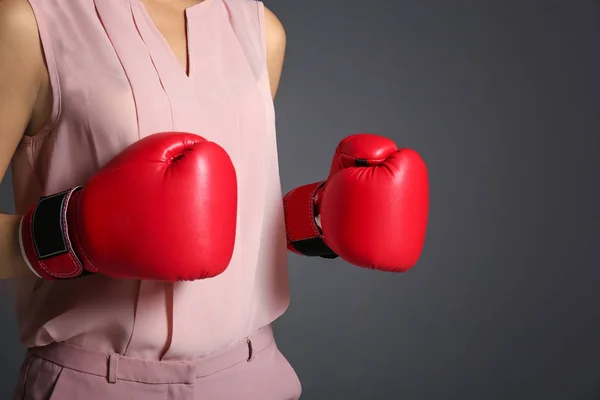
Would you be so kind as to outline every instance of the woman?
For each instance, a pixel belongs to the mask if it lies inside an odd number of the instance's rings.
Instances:
[[[248,0],[1,0],[0,5],[0,172],[4,175],[12,159],[16,215],[0,215],[0,273],[3,279],[17,278],[17,311],[21,340],[28,349],[15,392],[15,399],[224,399],[298,399],[301,391],[298,378],[273,341],[270,325],[288,306],[286,251],[272,105],[282,69],[286,39],[282,24],[262,3]],[[38,279],[27,267],[19,246],[19,218],[40,198],[85,183],[106,163],[137,140],[160,131],[196,132],[226,149],[238,173],[238,228],[235,248],[227,271],[213,279],[171,283],[130,279],[110,279],[101,274],[63,280]]]
[[[328,179],[295,188],[282,198],[279,177],[273,104],[283,64],[286,39],[282,24],[261,2],[248,0],[0,0],[0,166],[3,176],[11,161],[17,215],[0,215],[0,275],[17,280],[17,311],[21,340],[27,349],[14,399],[242,399],[279,400],[300,398],[301,389],[297,375],[276,346],[270,325],[289,305],[286,248],[306,256],[339,257],[357,266],[403,272],[416,264],[424,240],[428,205],[427,169],[416,152],[397,148],[391,140],[372,134],[350,135],[337,147]]]

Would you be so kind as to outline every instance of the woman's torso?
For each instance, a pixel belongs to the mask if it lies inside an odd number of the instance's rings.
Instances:
[[[204,281],[172,283],[113,280],[97,275],[70,281],[43,281],[30,278],[17,282],[17,309],[21,338],[26,346],[37,346],[59,341],[149,359],[177,359],[203,356],[234,343],[283,314],[289,302],[288,294],[285,237],[276,145],[274,113],[269,87],[264,44],[264,11],[261,3],[250,0],[206,0],[200,3],[190,0],[183,20],[182,9],[161,9],[138,0],[29,0],[35,12],[47,62],[51,103],[49,123],[33,136],[24,138],[13,160],[13,181],[17,211],[22,212],[41,196],[82,184],[105,163],[131,143],[152,133],[173,130],[193,132],[219,144],[230,154],[238,175],[239,206],[236,243],[230,267],[221,276]],[[194,218],[190,210],[179,210],[184,218]],[[43,101],[38,107],[40,115],[44,115]]]

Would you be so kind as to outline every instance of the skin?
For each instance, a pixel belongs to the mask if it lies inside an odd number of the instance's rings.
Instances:
[[[5,176],[13,155],[23,135],[33,135],[41,130],[49,120],[52,108],[52,95],[48,73],[45,62],[34,13],[26,0],[0,0],[0,177]],[[183,14],[184,9],[196,4],[199,0],[144,0],[145,5],[156,26],[166,39],[184,69],[188,71],[187,58],[187,44]],[[18,242],[19,215],[0,214],[0,279],[9,279],[32,274],[26,266],[21,255]],[[267,55],[267,64],[272,97],[275,98],[279,85],[286,51],[286,35],[284,27],[275,14],[265,7],[265,24]]]

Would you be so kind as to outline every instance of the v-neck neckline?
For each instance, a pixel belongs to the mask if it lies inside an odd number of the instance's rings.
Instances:
[[[139,6],[147,20],[151,30],[158,37],[162,44],[172,63],[174,63],[181,75],[183,75],[184,79],[191,79],[194,75],[195,66],[193,54],[193,44],[190,25],[193,23],[191,15],[198,10],[210,6],[213,2],[213,0],[204,0],[197,3],[184,9],[185,37],[185,42],[186,68],[182,65],[171,45],[167,39],[160,30],[151,15],[143,1],[144,0],[136,0],[139,4]]]

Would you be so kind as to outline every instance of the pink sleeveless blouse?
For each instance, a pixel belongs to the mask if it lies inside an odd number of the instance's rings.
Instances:
[[[64,281],[46,281],[30,278],[17,282],[17,317],[23,344],[30,347],[63,341],[93,349],[147,359],[188,359],[203,356],[228,347],[279,317],[289,305],[286,244],[276,142],[274,113],[266,65],[263,3],[250,0],[207,0],[186,10],[188,36],[189,70],[187,75],[140,0],[29,0],[36,16],[53,89],[52,122],[36,136],[24,138],[12,161],[15,206],[20,214],[41,196],[82,184],[110,159],[136,140],[160,131],[184,131],[198,134],[221,145],[230,155],[237,171],[239,196],[236,244],[231,262],[226,272],[217,278],[202,281],[173,283],[109,279],[100,275]],[[185,219],[193,218],[193,210],[173,210]]]

